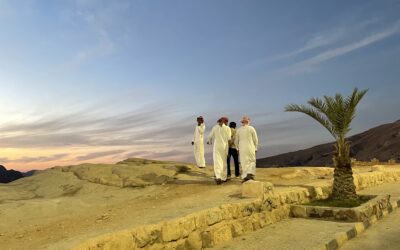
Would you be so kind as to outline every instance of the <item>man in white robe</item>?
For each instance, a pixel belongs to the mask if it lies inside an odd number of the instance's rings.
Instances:
[[[197,118],[197,125],[195,129],[194,136],[192,142],[193,147],[194,145],[194,153],[196,164],[198,167],[203,168],[207,165],[205,164],[204,149],[204,135],[205,127],[204,120],[202,116],[198,117]]]
[[[215,179],[218,186],[223,182],[226,182],[227,178],[227,160],[228,148],[229,146],[228,142],[231,136],[230,128],[224,124],[229,120],[225,117],[223,117],[218,120],[218,124],[213,127],[208,140],[207,144],[213,144],[213,155],[214,167]]]
[[[253,127],[249,125],[250,119],[246,116],[242,118],[241,122],[243,126],[237,130],[236,134],[235,143],[237,145],[239,152],[240,161],[242,168],[242,176],[243,182],[250,180],[254,180],[256,169],[256,153],[258,145],[258,139],[256,131]]]

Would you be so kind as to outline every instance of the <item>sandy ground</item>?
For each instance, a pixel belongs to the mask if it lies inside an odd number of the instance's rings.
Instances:
[[[211,168],[201,169],[189,164],[166,162],[144,161],[137,158],[120,164],[111,165],[87,164],[65,167],[58,167],[41,172],[31,177],[18,180],[9,184],[0,184],[0,249],[68,249],[80,242],[92,237],[106,233],[175,218],[197,211],[223,204],[241,201],[240,194],[240,179],[234,179],[220,186],[215,185]],[[274,183],[277,189],[285,189],[298,185],[304,185],[308,183],[329,180],[332,175],[332,169],[326,168],[283,168],[279,169],[258,169],[257,179],[270,181]]]

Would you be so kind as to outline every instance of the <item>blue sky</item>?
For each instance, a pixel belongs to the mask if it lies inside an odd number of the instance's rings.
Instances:
[[[73,164],[85,161],[96,162],[113,162],[129,157],[139,157],[193,161],[190,144],[195,117],[201,114],[205,116],[208,132],[219,116],[225,115],[236,121],[245,114],[251,117],[261,139],[260,157],[291,151],[331,140],[328,133],[316,123],[300,114],[284,113],[282,108],[289,103],[303,103],[313,96],[331,95],[337,92],[348,94],[355,87],[371,89],[360,105],[358,115],[354,122],[352,133],[357,133],[377,125],[399,120],[400,63],[400,1],[217,1],[124,1],[67,0],[63,1],[0,0],[0,116],[0,163],[18,169],[42,168],[57,165]],[[209,160],[211,148],[207,148]]]

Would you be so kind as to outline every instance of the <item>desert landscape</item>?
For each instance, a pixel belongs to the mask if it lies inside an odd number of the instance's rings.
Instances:
[[[8,184],[0,184],[0,231],[1,249],[72,249],[89,240],[98,236],[171,220],[223,205],[255,200],[242,197],[242,185],[239,179],[234,179],[220,186],[214,184],[212,168],[200,169],[190,164],[131,158],[115,164],[85,164],[73,166],[56,167],[38,172],[32,176],[20,179]],[[284,192],[314,185],[328,185],[332,180],[333,169],[322,167],[280,168],[258,169],[257,180],[261,182],[274,183],[275,192]],[[370,172],[372,168],[354,167],[355,175]],[[152,249],[150,244],[142,247],[146,249]],[[398,171],[399,166],[390,167]]]
[[[211,0],[194,1],[94,0],[0,0],[0,250],[200,250],[204,249],[271,250],[400,250],[400,240],[400,83],[400,0],[382,1],[275,1],[255,0],[251,1]]]

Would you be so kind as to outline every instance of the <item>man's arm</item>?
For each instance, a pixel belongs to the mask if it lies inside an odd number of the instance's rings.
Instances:
[[[212,144],[213,138],[214,140],[215,127],[213,127],[208,137],[207,144]]]
[[[255,147],[255,151],[257,151],[258,147],[258,138],[256,130],[253,128],[252,131],[252,139]]]
[[[196,142],[196,136],[197,128],[196,126],[195,130],[191,144],[194,145],[195,140]]]
[[[234,140],[235,144],[237,149],[239,150],[239,130],[237,131],[236,132]]]
[[[205,130],[205,126],[206,125],[202,124],[201,125],[197,127],[198,131],[200,135],[204,135]]]

